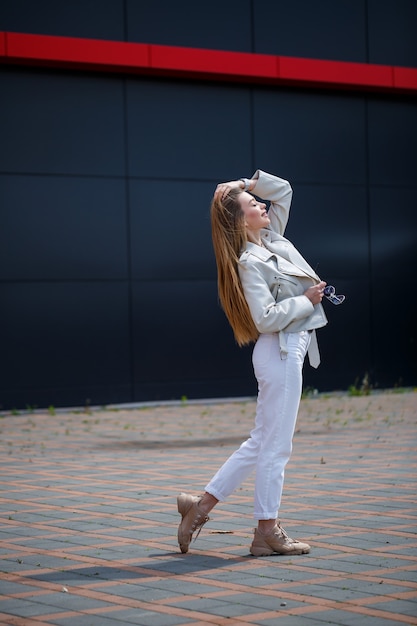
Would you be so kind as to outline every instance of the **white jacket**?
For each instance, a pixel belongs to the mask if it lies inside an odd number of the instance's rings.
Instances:
[[[241,255],[239,265],[239,273],[243,289],[255,326],[260,333],[280,333],[280,345],[282,358],[286,357],[287,352],[284,332],[312,331],[327,324],[327,319],[321,304],[313,305],[304,293],[309,287],[321,281],[319,277],[289,240],[283,236],[288,220],[292,196],[292,190],[289,182],[276,176],[257,170],[253,178],[258,180],[251,193],[262,199],[270,201],[269,217],[270,227],[261,230],[261,237],[266,249],[251,242],[247,243],[246,249]],[[312,332],[309,352],[310,364],[315,368],[320,363],[315,332]]]

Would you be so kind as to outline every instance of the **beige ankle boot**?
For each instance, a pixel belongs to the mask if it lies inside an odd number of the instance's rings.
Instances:
[[[255,556],[269,556],[275,553],[286,555],[292,555],[305,554],[310,552],[310,548],[309,544],[300,542],[290,538],[278,522],[278,523],[271,532],[265,535],[259,532],[256,528],[254,534],[254,539],[251,545],[250,550],[251,554]]]
[[[178,512],[181,514],[182,518],[178,528],[178,542],[182,553],[187,553],[189,548],[193,533],[198,529],[197,537],[202,527],[209,519],[208,515],[199,508],[200,497],[193,496],[182,493],[177,498],[177,504]]]

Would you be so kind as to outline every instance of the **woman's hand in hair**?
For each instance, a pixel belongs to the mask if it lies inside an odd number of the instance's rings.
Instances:
[[[323,281],[311,287],[304,292],[304,295],[309,298],[313,305],[317,304],[321,302],[323,298],[324,287],[325,287],[327,283]]]
[[[244,186],[244,182],[241,180],[235,180],[237,181],[232,181],[220,183],[217,186],[214,195],[214,199],[224,199],[230,191],[233,188],[242,190],[243,192]]]

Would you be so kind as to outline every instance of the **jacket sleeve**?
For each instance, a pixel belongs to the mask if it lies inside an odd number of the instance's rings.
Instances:
[[[271,229],[283,236],[288,221],[290,208],[292,197],[292,189],[290,183],[286,180],[265,172],[261,170],[257,170],[252,178],[257,180],[255,187],[252,189],[252,193],[262,199],[270,201],[269,217],[271,224]]]
[[[293,322],[307,318],[314,312],[314,307],[311,301],[304,295],[299,295],[286,298],[281,301],[276,302],[273,297],[267,283],[263,277],[261,270],[255,263],[239,263],[239,274],[243,289],[255,326],[260,333],[272,333],[282,331]]]

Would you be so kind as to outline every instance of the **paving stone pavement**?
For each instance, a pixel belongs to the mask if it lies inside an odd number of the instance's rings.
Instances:
[[[254,522],[252,518],[253,478],[248,479],[226,502],[218,506],[186,556],[179,552],[176,540],[178,517],[175,498],[180,491],[200,493],[216,469],[247,435],[252,425],[255,408],[254,400],[189,403],[58,412],[50,411],[0,416],[1,484],[0,519],[0,624],[14,625],[106,626],[129,624],[148,626],[205,625],[319,626],[325,624],[345,626],[417,625],[416,445],[417,393],[408,390],[402,393],[389,392],[353,397],[341,393],[302,398],[292,458],[287,469],[281,516],[288,534],[312,544],[310,555],[255,558],[249,554]]]

